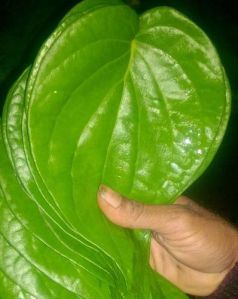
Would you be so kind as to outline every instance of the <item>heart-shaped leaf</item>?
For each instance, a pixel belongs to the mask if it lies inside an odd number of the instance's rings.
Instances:
[[[1,185],[0,227],[1,235],[0,244],[3,254],[0,260],[0,285],[6,298],[146,298],[187,298],[183,294],[152,271],[148,265],[148,253],[149,235],[122,230],[108,222],[102,215],[96,203],[96,196],[99,185],[105,183],[126,196],[149,203],[171,203],[205,170],[215,153],[222,139],[229,114],[230,96],[228,82],[216,51],[207,37],[197,26],[175,10],[165,7],[152,9],[139,17],[132,9],[118,1],[100,0],[89,0],[81,3],[70,11],[42,47],[32,67],[24,72],[9,93],[4,112],[2,125],[4,145],[1,141],[0,179]]]

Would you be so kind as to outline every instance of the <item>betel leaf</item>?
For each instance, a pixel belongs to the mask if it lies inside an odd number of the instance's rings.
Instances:
[[[128,299],[187,298],[178,289],[150,269],[148,262],[150,233],[129,231],[115,226],[104,217],[97,206],[96,198],[98,187],[103,182],[127,197],[153,204],[172,203],[207,167],[214,155],[222,139],[228,119],[230,106],[230,91],[226,75],[215,49],[205,34],[193,23],[174,9],[166,7],[155,8],[139,16],[130,8],[117,0],[87,0],[79,4],[67,14],[40,50],[33,65],[25,70],[9,92],[3,114],[0,147],[0,286],[2,298],[24,298],[60,299],[77,298]]]

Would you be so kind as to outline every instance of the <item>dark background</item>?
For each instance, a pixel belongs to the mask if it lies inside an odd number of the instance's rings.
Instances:
[[[238,157],[237,153],[238,145],[238,140],[237,136],[238,128],[237,116],[238,87],[237,83],[238,73],[238,19],[236,15],[235,2],[224,0],[215,0],[211,1],[199,0],[169,0],[165,1],[153,0],[124,0],[129,4],[135,8],[138,12],[142,12],[146,9],[161,5],[171,6],[177,9],[186,15],[201,27],[207,34],[215,45],[227,72],[232,89],[233,101],[231,116],[226,134],[223,142],[215,158],[205,173],[187,190],[186,194],[204,205],[216,211],[232,221],[233,223],[238,224],[238,186],[237,181]],[[8,89],[26,66],[32,63],[40,46],[67,11],[79,1],[73,0],[0,0],[0,110],[2,108]]]

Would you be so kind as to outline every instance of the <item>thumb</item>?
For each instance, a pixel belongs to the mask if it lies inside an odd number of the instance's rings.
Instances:
[[[130,200],[122,196],[111,189],[105,185],[101,185],[99,189],[98,196],[98,204],[100,208],[108,219],[112,222],[123,227],[130,228],[144,229],[148,229],[162,232],[168,230],[168,225],[173,219],[177,221],[180,214],[182,209],[184,209],[182,205],[146,205],[133,200]]]

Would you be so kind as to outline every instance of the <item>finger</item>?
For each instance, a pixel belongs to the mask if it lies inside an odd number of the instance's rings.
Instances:
[[[185,196],[181,196],[177,198],[174,203],[177,204],[179,204],[189,206],[193,205],[194,203],[192,200]]]
[[[195,212],[199,213],[200,215],[212,217],[213,216],[214,218],[214,213],[211,212],[205,208],[201,206],[197,203],[189,198],[185,196],[179,196],[174,203],[175,204],[177,204],[185,206],[190,209],[194,211]]]
[[[173,221],[177,223],[178,219],[184,214],[184,210],[187,210],[181,205],[146,205],[133,200],[130,200],[122,196],[103,184],[99,189],[98,196],[98,202],[99,206],[108,219],[114,223],[123,227],[132,228],[148,229],[156,231],[163,233]]]

